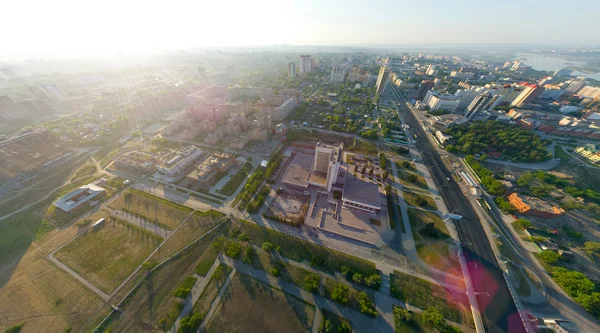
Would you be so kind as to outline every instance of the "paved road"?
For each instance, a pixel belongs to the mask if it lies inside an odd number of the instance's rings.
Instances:
[[[482,294],[477,294],[477,301],[484,319],[485,328],[487,332],[526,332],[501,270],[497,262],[481,223],[469,202],[462,192],[441,160],[440,156],[427,138],[426,134],[412,113],[408,108],[397,92],[396,97],[400,100],[400,108],[405,120],[412,130],[418,137],[416,144],[418,149],[422,152],[423,162],[428,168],[450,212],[456,211],[464,217],[455,223],[463,248],[463,252],[468,263],[470,273],[475,291]]]

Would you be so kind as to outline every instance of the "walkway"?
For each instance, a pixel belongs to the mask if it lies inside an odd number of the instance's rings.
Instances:
[[[190,292],[190,294],[185,300],[185,304],[178,317],[173,325],[169,331],[173,332],[177,332],[179,330],[181,323],[181,319],[189,315],[191,312],[195,304],[204,291],[216,269],[221,263],[218,259],[213,264],[210,269],[204,277],[196,275],[197,280]]]
[[[318,295],[306,291],[291,283],[286,282],[267,274],[261,270],[255,269],[244,263],[222,256],[221,259],[226,264],[233,267],[239,272],[250,276],[260,281],[286,293],[301,299],[308,303],[316,306],[315,318],[320,309],[324,309],[351,321],[355,332],[392,332],[394,325],[393,306],[399,306],[405,308],[413,312],[421,313],[423,310],[401,301],[381,292],[371,290],[370,292],[374,295],[374,302],[379,315],[375,319]],[[448,321],[449,323],[462,329],[467,331],[473,330],[458,323]],[[313,332],[316,332],[315,325],[321,321],[313,320]],[[325,273],[317,271],[320,275]]]

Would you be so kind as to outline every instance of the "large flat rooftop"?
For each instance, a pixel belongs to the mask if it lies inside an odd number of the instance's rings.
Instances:
[[[282,181],[285,184],[296,186],[303,188],[308,188],[308,180],[311,172],[314,156],[297,152],[296,152],[292,159],[292,161],[285,174]]]
[[[344,187],[342,199],[359,203],[370,206],[379,208],[381,207],[380,196],[378,185],[373,183],[357,179],[351,176],[346,177]]]

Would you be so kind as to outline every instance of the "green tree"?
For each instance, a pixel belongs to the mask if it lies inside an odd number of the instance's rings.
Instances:
[[[335,286],[331,296],[332,300],[338,303],[343,304],[347,304],[349,300],[349,287],[343,284],[338,284],[335,285]]]
[[[24,323],[20,323],[12,326],[4,330],[6,331],[3,332],[8,333],[17,333],[21,332],[22,329],[24,325]]]
[[[319,333],[328,333],[332,332],[333,328],[331,323],[327,318],[323,318],[320,325],[319,329]]]
[[[381,276],[378,274],[374,274],[366,278],[365,279],[365,284],[370,287],[376,287],[380,285],[381,283]]]
[[[305,277],[304,285],[304,289],[308,291],[313,293],[319,291],[320,279],[319,275],[315,274],[310,274]]]
[[[595,286],[593,282],[586,277],[582,272],[572,271],[562,267],[554,267],[551,274],[559,285],[570,295],[573,297],[578,297],[582,295],[590,294],[594,290]]]
[[[577,301],[589,312],[595,316],[600,318],[600,293],[596,292],[594,292],[590,294],[585,294],[578,297],[577,296]]]
[[[342,323],[338,326],[337,331],[339,333],[349,333],[353,331],[349,322],[344,320],[344,321],[340,322]]]
[[[363,278],[362,274],[358,273],[354,273],[352,277],[353,282],[358,284],[362,284],[363,282]]]
[[[263,242],[261,248],[266,252],[270,252],[274,249],[274,245],[272,243],[268,242]]]
[[[409,322],[412,320],[412,316],[409,310],[396,306],[393,310],[394,318],[399,321],[405,322]]]
[[[544,250],[538,254],[538,257],[544,261],[549,264],[555,264],[561,260],[561,256],[557,253],[553,251],[549,250]]]
[[[442,314],[440,311],[433,307],[428,307],[427,309],[423,311],[422,315],[422,319],[424,323],[431,326],[435,328],[441,328],[444,324],[445,322]]]
[[[584,248],[587,253],[590,254],[595,253],[599,253],[600,251],[600,243],[591,241],[586,241],[584,244]]]

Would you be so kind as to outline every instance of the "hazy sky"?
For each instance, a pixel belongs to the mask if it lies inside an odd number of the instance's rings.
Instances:
[[[600,20],[596,17],[600,11],[600,0],[386,0],[230,0],[192,1],[170,0],[104,0],[100,1],[72,0],[4,0],[0,22],[0,54],[24,54],[35,53],[58,54],[110,54],[116,51],[127,52],[211,46],[264,45],[287,43],[297,45],[351,45],[421,43],[481,43],[600,44]]]

